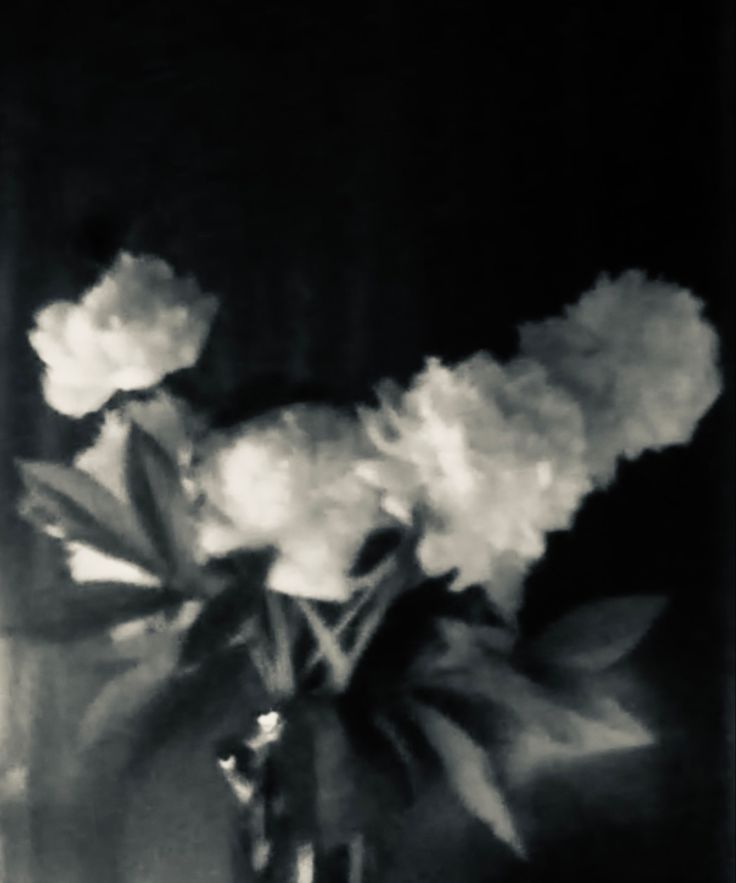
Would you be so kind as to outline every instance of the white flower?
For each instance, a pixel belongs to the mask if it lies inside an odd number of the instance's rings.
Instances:
[[[170,266],[160,259],[121,253],[107,274],[76,303],[65,301],[54,302],[36,315],[36,326],[29,334],[30,343],[46,366],[43,383],[46,402],[60,412],[76,418],[97,410],[118,390],[134,390],[152,386],[173,371],[193,365],[199,356],[217,307],[216,299],[202,293],[194,280],[177,278]]]
[[[550,385],[543,367],[529,360],[519,360],[503,367],[483,352],[450,369],[432,358],[403,395],[383,402],[378,410],[362,412],[367,431],[383,456],[361,465],[361,474],[383,492],[384,507],[393,514],[422,512],[424,530],[417,554],[426,573],[436,576],[457,569],[456,585],[487,584],[492,598],[506,610],[519,605],[519,585],[529,563],[543,553],[545,532],[567,527],[579,502],[590,486],[584,459],[585,444],[579,407],[563,392]]]
[[[204,556],[222,555],[237,549],[273,545],[279,552],[268,578],[268,587],[288,594],[334,600],[347,598],[354,587],[347,574],[363,541],[370,531],[388,521],[380,509],[378,493],[357,475],[356,466],[371,449],[360,425],[354,418],[330,406],[294,405],[253,420],[229,435],[212,440],[204,455],[196,478],[204,496],[199,538]]]
[[[566,390],[580,403],[585,420],[589,466],[599,484],[612,479],[618,457],[635,458],[645,450],[688,442],[697,424],[720,393],[720,381],[717,366],[717,336],[701,315],[703,304],[686,291],[675,286],[647,279],[641,272],[630,271],[615,279],[604,277],[574,305],[567,308],[563,317],[521,326],[521,351],[545,365],[552,380]]]

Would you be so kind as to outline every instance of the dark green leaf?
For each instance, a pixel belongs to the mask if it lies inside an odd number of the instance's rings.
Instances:
[[[495,836],[507,844],[519,855],[524,856],[524,849],[508,806],[487,753],[460,727],[443,714],[424,704],[416,704],[416,716],[427,739],[440,758],[449,783],[469,812],[488,826]]]
[[[160,563],[151,545],[137,526],[128,508],[107,489],[83,470],[45,462],[24,462],[19,465],[28,496],[25,505],[36,518],[40,517],[47,525],[58,526],[67,540],[86,544],[108,555],[134,563],[156,573],[160,573]]]
[[[73,584],[56,586],[39,593],[22,623],[3,627],[0,631],[26,638],[57,642],[77,641],[104,632],[117,625],[164,611],[172,610],[181,604],[182,597],[166,590],[119,583],[97,583]]]
[[[665,607],[666,599],[658,596],[622,596],[587,603],[567,614],[547,628],[541,635],[527,645],[526,652],[530,658],[551,666],[589,672],[603,670],[617,663],[637,646]]]
[[[154,438],[136,424],[132,422],[127,442],[125,465],[127,491],[136,515],[144,532],[172,574],[181,575],[192,567],[192,551],[194,544],[194,537],[189,504],[182,488],[178,468],[167,453]]]

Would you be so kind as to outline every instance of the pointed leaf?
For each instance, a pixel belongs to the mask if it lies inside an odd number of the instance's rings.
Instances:
[[[658,596],[622,596],[587,603],[567,614],[547,628],[544,632],[527,646],[527,653],[536,660],[557,667],[585,671],[600,671],[613,665],[631,652],[643,638],[664,608],[667,600]]]
[[[30,605],[32,609],[24,622],[15,625],[0,627],[0,632],[18,635],[25,638],[56,642],[76,641],[104,632],[117,625],[148,616],[158,612],[172,610],[182,603],[182,597],[169,591],[119,583],[87,583],[83,585],[72,584],[45,590]]]
[[[319,708],[319,714],[314,714],[312,722],[317,819],[322,842],[327,848],[348,842],[359,828],[360,820],[360,798],[356,788],[353,752],[341,720],[333,708],[326,704]]]
[[[537,773],[565,764],[603,755],[616,751],[637,749],[650,746],[653,742],[652,734],[638,721],[624,710],[615,699],[609,697],[598,701],[595,716],[589,711],[585,714],[572,713],[560,707],[559,712],[564,718],[565,739],[555,735],[559,728],[540,721],[516,732],[508,741],[506,760],[509,775],[518,783],[525,781]]]
[[[180,574],[192,566],[192,551],[194,543],[193,527],[190,519],[188,502],[182,487],[177,467],[168,454],[153,437],[133,422],[128,436],[126,452],[126,484],[129,497],[142,529],[172,573]]]
[[[569,698],[548,691],[501,660],[479,661],[473,669],[452,672],[440,671],[423,683],[449,692],[470,702],[483,700],[504,714],[496,716],[498,727],[507,731],[502,734],[508,744],[507,759],[511,772],[521,779],[551,761],[577,759],[595,754],[645,747],[652,743],[651,734],[612,698],[598,696],[592,701],[573,703]]]
[[[135,717],[155,696],[175,669],[176,655],[166,650],[154,658],[141,663],[109,682],[86,710],[79,731],[80,746],[82,750],[88,748],[104,739],[115,736],[130,729],[135,729]]]
[[[257,596],[239,583],[228,587],[218,595],[208,601],[201,613],[191,627],[184,641],[180,658],[184,664],[196,664],[216,650],[223,649],[241,629],[246,621],[255,615]]]
[[[128,508],[106,488],[85,472],[76,468],[43,462],[24,462],[19,465],[28,496],[23,505],[32,519],[39,518],[47,525],[60,528],[64,539],[88,545],[115,558],[121,558],[156,573],[160,573],[160,564],[151,545],[137,526]]]
[[[524,848],[487,753],[460,727],[440,712],[424,704],[417,704],[418,720],[428,740],[441,759],[449,782],[468,811],[487,825],[498,838],[509,845],[519,856],[524,856]]]

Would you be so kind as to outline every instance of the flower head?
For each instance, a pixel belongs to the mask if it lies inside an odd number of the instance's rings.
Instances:
[[[193,365],[199,356],[217,307],[216,299],[202,293],[194,280],[177,278],[170,266],[160,259],[121,253],[107,274],[76,303],[65,301],[54,302],[36,315],[36,326],[29,334],[30,343],[46,366],[43,384],[46,401],[56,410],[73,417],[79,417],[99,409],[117,390],[135,390],[152,386],[173,371]]]
[[[417,551],[421,565],[431,576],[458,570],[456,585],[489,584],[493,599],[503,608],[516,607],[520,581],[529,562],[543,553],[545,532],[566,527],[589,484],[583,458],[585,444],[579,408],[564,392],[550,385],[543,367],[529,360],[518,360],[504,367],[482,352],[452,368],[432,358],[404,394],[363,415],[367,430],[382,456],[362,464],[361,473],[382,491],[384,508],[395,513],[422,512],[424,534]]]
[[[630,271],[615,279],[604,277],[574,305],[567,308],[563,316],[525,325],[521,329],[521,352],[545,365],[553,382],[570,393],[580,405],[585,419],[589,467],[598,484],[612,479],[618,457],[635,458],[645,450],[688,442],[699,420],[719,395],[720,381],[717,366],[717,338],[713,328],[701,317],[702,303],[682,288],[648,279],[639,271]]]
[[[379,493],[364,482],[355,469],[371,448],[359,422],[352,416],[329,406],[295,405],[269,413],[242,426],[233,433],[213,438],[204,450],[196,478],[204,498],[200,528],[200,542],[204,556],[222,555],[237,549],[271,545],[279,550],[268,580],[270,588],[290,594],[323,599],[346,598],[353,589],[347,574],[363,540],[371,530],[387,521],[379,506]]]

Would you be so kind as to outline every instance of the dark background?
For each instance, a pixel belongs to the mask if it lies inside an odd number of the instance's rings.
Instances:
[[[550,553],[530,579],[528,621],[533,627],[580,598],[626,591],[666,593],[672,604],[635,663],[652,690],[646,713],[662,737],[655,759],[599,766],[585,777],[550,784],[536,797],[543,824],[532,879],[719,881],[730,879],[733,793],[733,444],[733,27],[731,3],[618,2],[538,4],[356,4],[328,14],[303,4],[106,3],[89,9],[28,1],[3,14],[0,36],[0,477],[3,580],[9,605],[24,603],[18,587],[43,578],[47,554],[14,515],[14,456],[63,458],[88,430],[46,410],[39,395],[37,367],[24,337],[35,309],[50,299],[78,296],[121,247],[158,254],[223,297],[245,371],[253,377],[278,369],[295,381],[313,380],[359,398],[382,376],[408,377],[429,353],[455,358],[483,347],[504,358],[515,352],[517,323],[553,314],[589,287],[600,272],[639,267],[697,292],[721,335],[728,391],[704,420],[692,445],[625,465],[614,488],[587,501],[572,532],[551,538]],[[36,789],[31,812],[11,814],[13,883],[101,880],[120,822],[113,781],[90,786],[87,815],[69,816],[58,771],[70,746],[72,723],[91,686],[62,653],[18,650],[14,674],[33,711],[12,725],[17,752],[28,752]],[[183,742],[141,790],[126,851],[134,880],[225,881],[226,802],[198,745]],[[451,805],[438,800],[419,812],[401,879],[474,880],[484,854],[479,832],[461,825]]]

